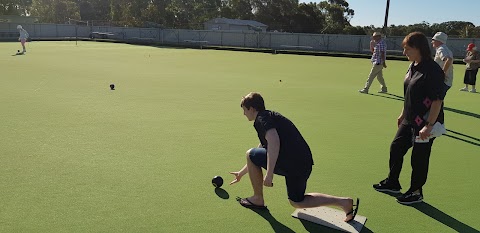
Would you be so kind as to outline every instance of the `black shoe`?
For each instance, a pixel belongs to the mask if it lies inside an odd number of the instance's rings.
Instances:
[[[388,178],[386,179],[381,181],[377,184],[374,184],[373,187],[376,190],[382,192],[399,193],[400,193],[401,186],[398,184],[392,184],[388,182]]]
[[[423,195],[420,193],[408,192],[396,198],[398,203],[406,205],[408,205],[416,203],[423,202]]]

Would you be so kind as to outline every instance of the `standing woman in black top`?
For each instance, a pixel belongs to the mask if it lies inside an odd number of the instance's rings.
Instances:
[[[378,191],[394,193],[400,193],[401,186],[399,180],[400,173],[402,168],[403,158],[409,149],[413,147],[411,160],[412,170],[410,188],[402,195],[397,197],[397,201],[402,204],[411,204],[423,201],[423,192],[422,188],[426,182],[427,178],[431,149],[435,138],[430,135],[432,128],[437,121],[443,124],[444,119],[443,108],[443,91],[444,73],[437,63],[433,61],[428,41],[424,34],[417,32],[413,32],[406,36],[402,43],[404,49],[403,53],[407,56],[408,60],[412,62],[405,77],[404,84],[404,105],[400,115],[397,120],[398,129],[394,139],[390,146],[389,173],[388,177],[372,187]]]

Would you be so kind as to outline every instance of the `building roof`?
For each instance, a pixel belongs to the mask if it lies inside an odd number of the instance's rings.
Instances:
[[[218,23],[236,25],[242,25],[260,27],[266,27],[268,26],[264,24],[257,21],[251,20],[230,19],[226,18],[216,18],[208,21],[205,23]]]

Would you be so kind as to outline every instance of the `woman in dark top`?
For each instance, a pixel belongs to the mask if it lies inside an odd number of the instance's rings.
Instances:
[[[411,204],[423,201],[423,192],[422,188],[426,182],[427,178],[430,154],[433,143],[435,138],[431,136],[432,127],[438,122],[442,124],[444,120],[443,107],[443,91],[444,73],[437,63],[432,60],[430,48],[428,41],[424,34],[417,32],[413,32],[406,36],[403,41],[404,52],[411,64],[405,77],[404,84],[404,105],[401,113],[397,120],[398,129],[394,139],[390,147],[390,154],[389,165],[390,171],[388,177],[377,184],[373,185],[374,189],[381,192],[400,193],[401,186],[399,182],[399,178],[403,162],[403,158],[409,149],[413,147],[411,161],[412,171],[410,188],[403,194],[396,199],[400,204]]]

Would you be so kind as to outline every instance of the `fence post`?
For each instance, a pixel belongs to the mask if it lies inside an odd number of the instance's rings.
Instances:
[[[246,35],[243,31],[244,38],[243,42],[243,46],[245,49],[246,45]]]
[[[327,46],[327,51],[330,51],[330,35],[327,35],[327,45],[326,48]]]
[[[272,33],[269,33],[269,46],[272,50],[273,48],[272,43],[271,39],[272,41]]]
[[[260,38],[259,34],[260,36],[260,32],[255,33],[257,34],[257,48],[259,48],[260,47],[259,42],[259,36]]]
[[[161,41],[162,44],[164,44],[164,34],[165,34],[164,30],[160,29]]]
[[[358,51],[359,53],[363,53],[362,44],[362,39],[363,38],[359,37],[358,44]]]

